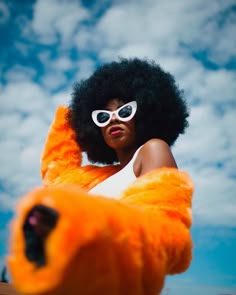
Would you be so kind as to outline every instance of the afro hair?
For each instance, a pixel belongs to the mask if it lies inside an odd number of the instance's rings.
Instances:
[[[126,59],[122,58],[118,61],[114,61],[103,65],[94,72],[90,78],[75,83],[72,94],[72,98],[67,119],[76,135],[76,140],[82,150],[87,153],[88,158],[92,163],[112,164],[119,161],[114,150],[107,146],[103,138],[100,128],[96,126],[92,120],[91,114],[93,110],[105,108],[109,100],[116,98],[121,100],[125,103],[134,100],[137,102],[137,111],[135,117],[137,146],[141,145],[152,138],[158,138],[164,140],[171,147],[179,135],[184,132],[188,124],[187,119],[189,115],[187,105],[183,95],[183,91],[178,88],[173,77],[170,73],[166,72],[157,64],[153,61],[142,60],[137,58],[131,59]]]

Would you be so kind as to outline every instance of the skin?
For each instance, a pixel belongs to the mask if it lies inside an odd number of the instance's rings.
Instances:
[[[116,153],[122,168],[128,163],[137,149],[137,145],[135,143],[135,120],[134,118],[127,122],[123,122],[118,119],[114,113],[110,122],[107,126],[101,128],[102,134],[105,141],[108,146],[115,150]],[[123,100],[115,99],[111,99],[108,103],[105,110],[114,111],[124,104]],[[111,133],[112,128],[117,128],[121,130],[120,134],[113,136]]]
[[[136,144],[135,137],[136,132],[135,129],[135,115],[131,120],[127,122],[123,122],[118,119],[114,113],[110,122],[107,126],[101,128],[102,134],[107,145],[114,149],[116,153],[122,168],[131,160],[134,154],[138,147]],[[134,174],[138,177],[154,169],[162,167],[172,167],[177,168],[175,160],[167,143],[160,139],[154,138],[147,141],[140,150],[135,161],[133,166]],[[108,103],[106,107],[107,110],[114,111],[124,104],[123,100],[115,99],[111,99]],[[117,128],[121,130],[116,136],[112,135],[111,132],[112,128]]]

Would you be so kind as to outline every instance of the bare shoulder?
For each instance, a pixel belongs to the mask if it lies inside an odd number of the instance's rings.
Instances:
[[[161,149],[166,150],[166,149],[168,150],[170,149],[169,146],[164,140],[156,138],[153,138],[149,140],[143,145],[142,150],[144,152],[152,152],[156,153],[158,149],[159,150]]]
[[[164,141],[160,139],[154,138],[147,141],[140,150],[139,155],[138,153],[137,161],[139,164],[139,169],[138,176],[140,176],[154,169],[164,167],[172,167],[177,168],[177,165],[174,158],[170,148],[168,144]]]

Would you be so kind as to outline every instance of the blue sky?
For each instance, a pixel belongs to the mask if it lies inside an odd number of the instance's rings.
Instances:
[[[99,1],[59,0],[21,0],[0,0],[0,100],[3,104],[1,108],[0,135],[0,266],[4,265],[4,260],[7,253],[8,224],[13,215],[15,204],[23,194],[41,183],[39,172],[39,160],[45,139],[56,108],[60,104],[68,104],[74,81],[88,77],[99,64],[122,57],[146,57],[154,60],[174,75],[179,86],[185,90],[185,95],[191,109],[190,125],[185,135],[180,137],[173,148],[173,152],[180,169],[187,171],[192,177],[196,186],[193,205],[194,222],[192,229],[194,244],[194,255],[191,267],[184,274],[168,277],[162,294],[185,295],[211,295],[236,294],[236,265],[235,260],[236,238],[236,136],[235,128],[236,102],[236,37],[236,6],[234,0],[178,0],[174,1],[156,0],[103,0]]]

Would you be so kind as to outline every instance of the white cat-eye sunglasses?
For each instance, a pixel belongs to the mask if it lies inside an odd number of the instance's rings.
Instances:
[[[137,103],[136,101],[132,101],[130,102],[125,104],[120,107],[116,110],[115,111],[101,110],[94,110],[92,113],[92,118],[95,124],[100,127],[104,127],[107,125],[108,125],[112,118],[113,114],[115,114],[117,118],[121,121],[126,122],[132,119],[134,116],[136,112],[137,108]]]

